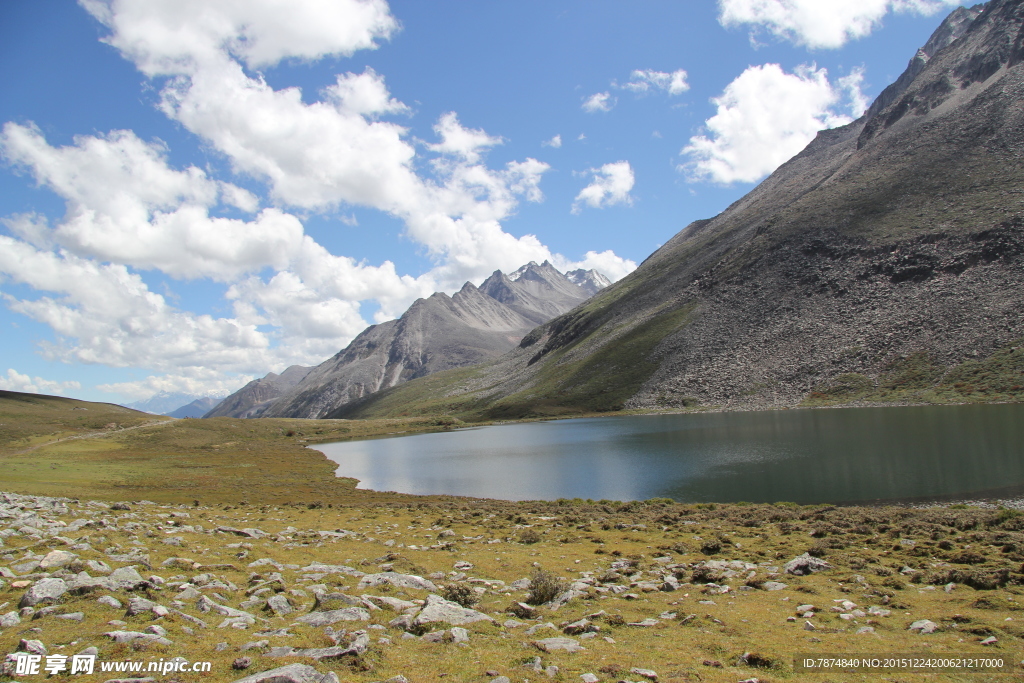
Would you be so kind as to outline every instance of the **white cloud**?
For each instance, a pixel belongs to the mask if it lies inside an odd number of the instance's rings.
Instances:
[[[677,95],[688,91],[690,86],[687,81],[688,73],[681,69],[670,73],[651,70],[635,70],[631,73],[630,80],[620,87],[640,94],[647,93],[652,90],[660,90],[672,95]]]
[[[282,2],[278,0],[239,0],[215,3],[208,0],[79,0],[83,7],[113,31],[106,41],[120,50],[149,76],[188,73],[206,62],[219,60],[225,51],[251,68],[271,66],[287,58],[314,60],[330,55],[350,55],[359,49],[374,49],[380,39],[388,39],[399,27],[384,0],[309,0],[302,2]]]
[[[598,169],[590,169],[587,173],[592,175],[592,181],[578,193],[573,204],[572,213],[579,214],[583,205],[593,208],[602,208],[618,204],[632,204],[632,198],[629,194],[635,183],[634,173],[628,161],[620,161],[612,163],[605,164]]]
[[[602,252],[588,251],[581,261],[573,262],[563,259],[556,259],[552,262],[555,267],[564,272],[581,268],[585,270],[594,269],[605,275],[613,282],[617,281],[637,268],[636,262],[620,257],[610,250]]]
[[[429,149],[436,152],[455,156],[471,164],[475,164],[480,161],[481,153],[490,147],[502,144],[502,138],[489,136],[485,131],[478,129],[466,129],[459,122],[457,116],[454,112],[449,112],[441,116],[433,130],[443,139],[439,144],[428,145]]]
[[[719,0],[719,20],[723,26],[752,25],[754,32],[763,29],[782,39],[811,48],[839,48],[849,41],[868,36],[889,12],[910,12],[929,15],[941,9],[961,4],[961,0],[824,0]]]
[[[6,377],[0,375],[0,389],[18,392],[57,395],[62,395],[67,391],[81,389],[81,384],[76,381],[69,381],[59,382],[45,379],[37,376],[33,378],[28,375],[20,373],[13,369],[9,368]]]
[[[606,112],[611,110],[615,106],[616,102],[615,98],[611,96],[610,92],[597,93],[590,96],[585,99],[582,105],[582,109],[589,113],[600,111]]]
[[[294,363],[313,364],[336,352],[365,327],[359,303],[378,302],[377,322],[399,315],[416,298],[481,279],[497,268],[509,271],[531,260],[580,265],[552,252],[533,235],[512,236],[501,227],[521,201],[542,201],[540,181],[550,166],[531,157],[492,169],[483,164],[484,153],[503,139],[462,125],[453,111],[438,118],[435,143],[410,140],[406,128],[382,118],[411,113],[374,70],[341,74],[310,103],[297,88],[273,89],[253,70],[289,59],[312,60],[374,47],[398,28],[383,0],[252,0],[214,4],[201,0],[80,0],[112,32],[107,40],[155,81],[162,111],[225,156],[235,171],[268,188],[259,195],[195,167],[173,168],[161,141],[144,141],[130,131],[76,137],[71,145],[53,146],[34,126],[7,123],[0,134],[0,153],[64,200],[67,213],[59,220],[27,213],[1,219],[11,236],[0,235],[0,278],[29,286],[36,294],[0,294],[11,309],[50,326],[58,339],[42,348],[47,357],[64,361],[150,369],[155,374],[145,380],[103,386],[139,398],[160,391],[225,392],[250,377]],[[399,274],[391,262],[371,265],[332,254],[311,238],[288,207],[337,212],[343,222],[356,221],[338,210],[357,205],[383,211],[404,221],[408,237],[425,248],[435,267],[417,277]],[[219,317],[183,311],[147,287],[138,270],[155,270],[176,278],[213,280],[222,283],[232,314]],[[612,279],[636,266],[610,252],[588,253],[581,263],[602,263]],[[613,182],[597,206],[622,201]],[[245,220],[219,215],[228,206],[250,214]],[[422,151],[437,155],[423,164]]]
[[[542,146],[548,146],[556,149],[562,147],[562,139],[560,134],[555,134],[552,138],[541,143]]]
[[[828,81],[827,69],[804,65],[790,75],[775,63],[749,67],[726,87],[722,95],[711,100],[717,107],[717,113],[705,122],[705,134],[693,136],[681,153],[690,157],[689,163],[683,165],[694,180],[704,179],[719,183],[752,182],[766,175],[803,149],[815,136],[818,130],[848,124],[853,118],[837,111],[845,95],[857,117],[862,113],[866,101],[858,88],[864,73],[857,69],[835,87]]]
[[[144,400],[160,393],[182,393],[191,395],[224,396],[232,393],[256,377],[249,375],[233,375],[226,378],[223,373],[210,369],[199,369],[188,374],[149,375],[146,379],[137,381],[101,384],[97,386],[99,390],[110,393],[120,394],[135,400]],[[279,372],[284,369],[284,365],[267,370]]]

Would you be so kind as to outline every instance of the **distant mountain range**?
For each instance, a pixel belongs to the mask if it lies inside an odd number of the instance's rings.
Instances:
[[[201,397],[185,405],[165,414],[171,417],[178,418],[200,418],[213,409],[223,400],[221,398],[207,397]]]
[[[149,413],[181,418],[186,417],[200,417],[214,407],[222,398],[174,392],[160,392],[148,400],[125,404],[124,407]]]
[[[472,365],[500,355],[515,347],[529,330],[581,304],[611,282],[595,270],[575,270],[563,275],[547,261],[539,265],[533,261],[509,275],[496,271],[478,287],[468,282],[451,297],[441,292],[417,301],[398,319],[369,327],[336,355],[313,369],[293,365],[280,376],[272,374],[249,383],[204,416],[327,418],[351,401],[435,372]]]
[[[860,120],[819,134],[804,150],[716,217],[691,223],[646,260],[636,271],[597,294],[592,300],[537,327],[508,354],[472,368],[437,374],[367,396],[331,414],[341,417],[375,417],[403,414],[449,413],[477,420],[640,408],[676,409],[693,406],[738,409],[881,402],[1022,401],[1024,392],[1024,0],[993,0],[981,6],[956,8]]]

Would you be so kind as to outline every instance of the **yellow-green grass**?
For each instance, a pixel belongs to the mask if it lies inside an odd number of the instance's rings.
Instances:
[[[139,571],[172,580],[209,572],[240,587],[238,595],[224,591],[228,604],[236,608],[253,572],[271,572],[273,567],[249,569],[247,563],[265,557],[302,567],[315,561],[355,566],[368,573],[386,568],[422,574],[451,571],[456,560],[473,563],[468,576],[511,582],[530,575],[538,566],[569,581],[587,570],[600,577],[615,560],[630,559],[644,572],[661,566],[654,558],[668,553],[678,565],[714,558],[778,564],[811,548],[836,567],[808,577],[781,576],[787,589],[739,591],[743,577],[728,580],[734,590],[724,595],[707,595],[697,583],[669,592],[645,592],[620,578],[618,582],[637,598],[592,591],[557,610],[541,608],[539,618],[512,630],[493,624],[470,624],[470,647],[401,639],[401,631],[387,625],[397,614],[387,611],[372,612],[373,644],[364,657],[324,663],[266,657],[266,648],[240,652],[260,628],[289,628],[294,638],[269,638],[271,646],[322,647],[332,645],[321,630],[249,608],[267,621],[247,630],[214,628],[222,617],[197,612],[191,604],[181,609],[209,621],[212,628],[183,632],[194,625],[174,615],[158,620],[175,644],[137,649],[113,644],[101,634],[112,629],[142,630],[154,621],[151,615],[133,617],[96,603],[96,596],[66,596],[60,611],[85,613],[82,624],[46,618],[24,622],[0,634],[0,650],[12,651],[20,638],[41,639],[53,653],[73,653],[94,644],[103,658],[148,660],[177,656],[214,663],[211,674],[176,674],[181,683],[237,680],[244,674],[231,670],[232,660],[244,654],[254,659],[248,673],[299,661],[337,672],[343,681],[367,683],[402,674],[415,683],[490,680],[489,670],[517,681],[548,679],[519,666],[536,656],[561,670],[556,680],[576,681],[582,673],[595,673],[602,681],[639,680],[630,667],[653,669],[661,681],[731,683],[755,676],[762,681],[877,681],[878,674],[819,675],[794,672],[793,657],[799,654],[835,655],[915,653],[937,657],[998,656],[1020,663],[1024,631],[1024,590],[1013,582],[993,590],[927,588],[932,568],[918,578],[898,573],[903,566],[924,567],[943,561],[966,571],[1006,568],[1019,580],[1019,551],[1006,552],[994,542],[1000,535],[1019,534],[1018,516],[975,510],[836,509],[820,506],[691,506],[669,503],[511,503],[481,501],[421,502],[308,509],[306,505],[186,506],[133,505],[130,513],[111,511],[103,516],[164,527],[140,531],[87,528],[70,535],[99,549],[143,543],[153,568]],[[597,639],[582,640],[584,652],[544,654],[531,644],[538,639],[562,634],[549,628],[527,637],[527,626],[548,621],[560,625],[603,610]],[[181,524],[259,528],[273,534],[295,526],[289,542],[177,531],[160,514],[188,512]],[[847,598],[863,608],[887,600],[893,615],[846,622],[828,608]],[[356,579],[339,574],[303,582],[301,570],[284,572],[287,589],[325,582],[331,590],[357,594]],[[502,622],[505,608],[526,593],[488,591],[475,607]],[[938,681],[1001,681],[1001,676],[947,673],[888,675],[889,680]],[[67,547],[56,539],[41,542],[14,536],[2,550],[12,556]],[[815,632],[803,630],[804,618],[788,621],[802,602],[816,605]],[[424,591],[378,588],[365,591],[409,600],[426,598]],[[916,619],[930,619],[941,627],[937,633],[921,636],[906,629]],[[324,542],[314,532],[319,529],[345,529],[361,536]],[[164,605],[173,600],[174,590],[151,590],[139,593]],[[16,604],[23,592],[8,585],[0,589],[0,603]],[[650,628],[627,625],[666,612],[677,613]],[[969,546],[981,559],[976,565],[951,562]],[[707,556],[700,549],[712,537],[725,540],[719,553]],[[164,567],[160,564],[169,557],[187,558],[201,566]],[[541,541],[525,545],[517,540],[524,528],[536,530]],[[756,653],[768,666],[759,667],[739,662],[743,653]],[[312,608],[312,595],[295,599],[300,615]],[[61,518],[69,521],[90,508],[82,502]],[[169,534],[183,538],[179,548],[160,543]],[[112,675],[69,677],[91,683]],[[998,637],[995,647],[979,644],[989,634]],[[856,628],[872,625],[876,633],[856,635]],[[442,529],[452,529],[456,536],[437,539]],[[756,579],[766,579],[767,569],[759,566]],[[126,626],[109,625],[111,619],[124,619]],[[338,624],[351,630],[369,624]]]

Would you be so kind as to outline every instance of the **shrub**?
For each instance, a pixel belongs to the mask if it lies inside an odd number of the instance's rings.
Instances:
[[[540,605],[551,601],[568,589],[568,584],[560,579],[552,573],[538,568],[533,573],[530,578],[530,589],[525,601],[528,605]]]
[[[479,602],[479,595],[469,586],[462,584],[448,584],[442,587],[441,596],[446,600],[456,603],[465,608],[470,608]]]
[[[518,542],[525,544],[534,544],[540,542],[542,539],[540,534],[535,529],[524,529],[519,534]]]

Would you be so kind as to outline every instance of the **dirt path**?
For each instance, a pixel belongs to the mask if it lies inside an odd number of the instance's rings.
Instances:
[[[119,429],[93,432],[58,438],[47,442],[41,443],[19,451],[12,452],[11,455],[19,455],[28,453],[43,447],[59,443],[73,440],[94,438],[119,434],[128,431],[136,430],[148,427],[159,426],[164,427],[177,421],[176,420],[155,420],[130,427]]]

